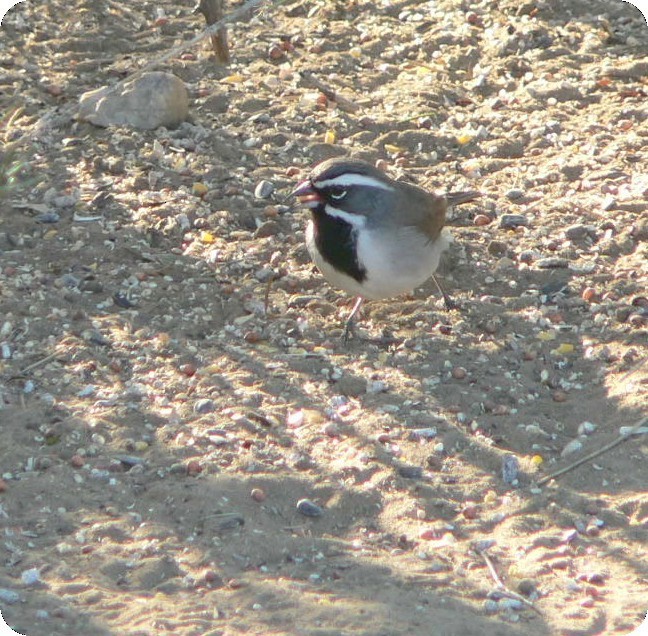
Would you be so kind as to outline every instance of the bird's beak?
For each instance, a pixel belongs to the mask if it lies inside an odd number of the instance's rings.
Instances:
[[[310,180],[304,180],[292,191],[291,196],[297,197],[301,203],[309,207],[313,207],[319,204],[321,200],[319,193],[314,188]]]

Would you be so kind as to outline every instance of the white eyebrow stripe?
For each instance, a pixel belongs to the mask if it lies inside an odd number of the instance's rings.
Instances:
[[[364,227],[367,219],[364,215],[348,213],[348,212],[335,208],[330,205],[325,205],[325,212],[328,216],[342,220],[346,222],[356,229],[360,229]]]
[[[332,186],[339,186],[344,187],[357,185],[378,188],[390,191],[395,189],[388,184],[371,176],[352,173],[345,173],[333,178],[313,182],[314,187],[320,189]]]

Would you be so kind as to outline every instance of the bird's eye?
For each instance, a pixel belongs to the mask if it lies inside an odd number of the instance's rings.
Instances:
[[[334,200],[340,200],[345,197],[347,193],[347,189],[341,186],[334,186],[330,188],[329,193],[330,197]]]

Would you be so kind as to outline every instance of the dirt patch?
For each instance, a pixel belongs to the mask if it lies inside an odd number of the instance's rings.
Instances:
[[[203,27],[190,8],[173,3],[20,3],[5,17],[0,52],[2,114],[23,108],[2,134],[27,164],[16,187],[3,198],[0,222],[0,521],[4,527],[0,573],[0,608],[6,621],[23,634],[216,634],[393,635],[629,634],[646,613],[648,522],[648,443],[640,435],[540,488],[537,481],[609,442],[646,415],[648,179],[646,175],[646,24],[638,10],[623,2],[455,3],[284,2],[230,28],[233,64],[220,69],[202,46],[165,66],[185,81],[192,96],[192,121],[175,130],[97,129],[72,117],[79,94],[123,77]],[[443,279],[462,309],[446,312],[431,284],[405,298],[367,305],[361,321],[365,338],[341,343],[343,320],[353,301],[329,287],[308,261],[303,232],[307,214],[284,198],[315,161],[342,153],[386,162],[391,173],[433,189],[480,189],[482,200],[459,208],[449,223],[455,242],[444,264]],[[299,77],[308,70],[359,108],[340,108]],[[277,188],[271,199],[256,199],[254,189],[264,179]],[[498,592],[489,564],[509,589],[524,600]]]

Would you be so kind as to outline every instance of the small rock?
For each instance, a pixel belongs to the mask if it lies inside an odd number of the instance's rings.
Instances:
[[[261,282],[267,282],[273,278],[275,274],[274,270],[269,267],[265,267],[258,270],[254,273],[255,278]]]
[[[530,579],[523,579],[518,582],[517,588],[520,594],[524,595],[526,597],[530,597],[536,594],[537,590],[537,584],[534,580]]]
[[[323,513],[323,509],[311,501],[307,499],[302,499],[297,502],[296,508],[298,512],[304,516],[313,517],[320,517]]]
[[[201,414],[211,413],[215,411],[216,406],[213,400],[205,398],[196,401],[194,405],[194,412]]]
[[[41,582],[40,573],[38,568],[31,568],[26,570],[21,573],[21,580],[24,584],[28,586],[32,586],[37,584]]]
[[[410,479],[419,479],[423,477],[423,469],[419,466],[402,465],[398,467],[398,474],[402,477]]]
[[[236,529],[245,525],[245,520],[241,515],[234,513],[225,515],[222,521],[218,524],[217,529],[218,532],[228,531]]]
[[[270,197],[273,193],[275,191],[275,187],[273,183],[267,180],[261,180],[255,188],[254,194],[255,198],[260,199],[266,199]]]
[[[566,238],[572,241],[578,241],[583,239],[592,234],[595,230],[592,226],[588,226],[583,224],[575,224],[566,228],[564,232]]]
[[[428,427],[426,428],[420,428],[414,429],[410,431],[410,438],[417,440],[427,440],[435,438],[437,435],[437,429],[434,427]]]
[[[563,402],[567,401],[567,397],[568,397],[566,392],[562,390],[555,390],[552,394],[552,398],[554,402],[562,403]]]
[[[78,115],[80,120],[85,120],[97,126],[106,127],[113,125],[123,125],[138,129],[149,130],[164,126],[168,128],[175,128],[188,118],[189,102],[187,90],[182,80],[174,74],[158,71],[144,73],[115,87],[104,87],[84,93],[80,98]]]
[[[344,374],[337,382],[335,386],[337,392],[338,392],[342,395],[350,397],[358,397],[364,394],[367,390],[367,383],[365,379],[351,374]]]
[[[520,466],[517,457],[513,455],[506,455],[502,461],[502,478],[505,483],[512,484],[518,480]]]
[[[500,256],[506,253],[508,249],[508,245],[505,241],[493,240],[488,243],[487,250],[490,255]]]
[[[501,611],[519,610],[523,608],[524,604],[520,600],[511,598],[503,598],[498,601],[498,609]]]
[[[546,257],[544,258],[538,259],[535,263],[537,267],[542,269],[557,268],[567,268],[569,263],[567,259],[559,257]]]
[[[518,256],[518,260],[523,263],[529,264],[536,260],[539,256],[539,252],[535,250],[522,250]]]
[[[479,215],[476,215],[473,221],[475,226],[484,226],[489,224],[492,222],[492,218],[486,215],[482,214],[477,214]]]
[[[12,590],[5,588],[0,588],[0,602],[8,604],[14,604],[20,601],[20,595],[16,592]]]
[[[528,226],[529,222],[527,218],[523,215],[519,214],[505,214],[501,216],[499,226],[500,228],[509,229],[513,229],[522,226]]]
[[[60,215],[55,212],[47,212],[37,216],[35,219],[37,223],[46,224],[51,224],[58,223],[60,219]]]
[[[253,500],[259,503],[263,502],[266,498],[266,494],[262,489],[258,488],[253,488],[251,491],[250,495]]]
[[[194,477],[201,474],[203,469],[200,463],[197,459],[191,459],[187,464],[187,474],[190,477]]]
[[[498,270],[508,269],[515,266],[515,261],[505,256],[497,260],[495,264],[495,269]]]
[[[260,225],[255,232],[254,235],[255,238],[264,238],[277,235],[280,230],[280,225],[276,221],[272,220],[267,220]]]
[[[513,201],[521,198],[525,196],[525,191],[521,189],[518,189],[514,188],[509,190],[505,193],[505,195],[509,200]]]
[[[568,443],[567,443],[561,452],[561,457],[566,457],[574,453],[581,451],[584,445],[578,440],[572,440]]]
[[[459,379],[457,380],[465,379],[467,375],[467,371],[464,367],[460,366],[456,366],[452,368],[451,375],[454,379]]]

